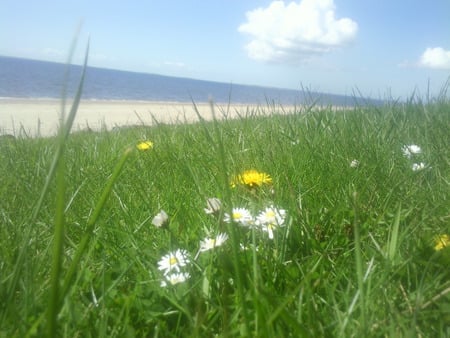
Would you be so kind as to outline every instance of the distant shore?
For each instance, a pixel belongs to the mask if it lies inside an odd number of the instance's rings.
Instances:
[[[180,102],[99,100],[81,100],[73,127],[73,131],[89,129],[93,130],[110,129],[117,127],[133,125],[153,125],[157,123],[192,123],[199,120],[198,113],[204,120],[212,120],[213,114],[210,103],[198,103]],[[11,134],[9,135],[48,136],[55,135],[59,123],[61,108],[61,101],[57,99],[39,99],[1,98],[0,103],[0,135]],[[288,113],[293,111],[294,107],[271,107],[247,104],[214,104],[214,113],[217,119],[226,118],[234,118],[240,116],[244,116],[248,113],[265,115],[275,113]],[[71,102],[67,102],[65,109],[66,113],[70,110]]]

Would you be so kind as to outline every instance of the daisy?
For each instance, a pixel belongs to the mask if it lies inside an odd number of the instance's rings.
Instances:
[[[411,158],[413,155],[420,154],[422,151],[420,147],[417,145],[413,144],[411,145],[404,145],[402,148],[403,153],[407,158]]]
[[[205,213],[208,214],[214,214],[219,212],[221,208],[221,201],[217,198],[208,198],[207,201],[207,208],[204,209]]]
[[[225,233],[220,233],[214,238],[205,238],[204,240],[200,241],[200,252],[203,252],[214,249],[216,247],[223,245],[228,238],[228,235]]]
[[[238,184],[244,185],[250,188],[263,186],[261,185],[266,184],[270,184],[272,183],[272,179],[269,174],[261,172],[258,172],[257,170],[251,169],[253,170],[249,170],[245,171],[241,174],[234,177],[231,182],[231,187],[235,187]]]
[[[188,257],[188,253],[186,250],[178,249],[176,251],[170,252],[166,255],[162,257],[158,264],[158,269],[163,271],[164,275],[167,275],[173,271],[180,272],[180,267],[186,266],[190,262]]]
[[[153,218],[152,223],[155,227],[159,228],[165,226],[167,223],[169,218],[168,217],[167,213],[163,210],[162,210]]]
[[[434,249],[437,251],[439,251],[447,247],[450,247],[450,236],[446,234],[442,235],[440,235],[436,237],[435,241],[435,245]]]
[[[268,233],[270,239],[274,238],[273,232],[276,228],[285,226],[284,225],[286,215],[286,211],[282,209],[278,209],[272,206],[270,206],[260,213],[256,218],[256,224],[261,227],[262,230]]]
[[[244,208],[234,208],[232,209],[232,213],[231,217],[228,213],[225,213],[224,217],[224,221],[228,223],[233,222],[238,223],[241,225],[245,226],[249,226],[253,224],[254,222],[253,216],[251,215],[250,211]]]
[[[286,211],[282,209],[275,208],[274,206],[269,206],[271,207],[268,207],[259,214],[256,218],[258,223],[261,224],[265,224],[269,223],[279,225],[277,226],[282,226],[284,223],[286,215]]]
[[[190,278],[190,274],[185,272],[180,272],[182,273],[173,273],[165,276],[166,280],[164,280],[161,282],[161,286],[165,288],[168,284],[173,285],[185,282],[186,280]]]
[[[350,166],[352,168],[357,168],[359,166],[360,162],[357,160],[355,159],[351,161]]]
[[[426,167],[425,163],[421,162],[419,163],[413,163],[412,166],[412,170],[415,171],[419,171],[425,169]]]
[[[143,141],[139,143],[136,146],[138,150],[145,151],[153,148],[153,142],[151,141]]]

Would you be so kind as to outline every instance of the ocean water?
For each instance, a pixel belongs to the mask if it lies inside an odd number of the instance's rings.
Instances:
[[[224,83],[158,75],[114,70],[92,67],[87,67],[82,99],[89,100],[133,100],[183,102],[206,102],[211,99],[217,103],[231,103],[299,105],[317,100],[320,104],[345,105],[353,105],[355,102],[354,98],[344,96],[319,93],[305,93],[300,90],[294,90]],[[0,98],[61,98],[62,89],[66,82],[68,95],[73,96],[79,80],[82,70],[81,66],[71,65],[69,81],[64,80],[67,68],[65,64],[7,57],[0,56]]]

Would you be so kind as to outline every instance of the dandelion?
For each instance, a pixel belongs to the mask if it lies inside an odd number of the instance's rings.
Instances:
[[[350,167],[353,168],[357,168],[359,166],[360,162],[357,160],[355,159],[350,162]]]
[[[221,208],[221,201],[217,198],[208,198],[207,201],[207,208],[204,209],[205,213],[208,214],[214,214],[219,212]]]
[[[155,227],[160,228],[166,225],[168,222],[169,217],[168,217],[167,213],[163,210],[162,210],[153,218],[152,223]]]
[[[136,145],[137,149],[141,151],[145,151],[149,150],[153,148],[153,142],[151,141],[142,141]]]
[[[179,273],[173,273],[165,276],[165,280],[162,281],[161,284],[162,287],[165,287],[169,285],[175,285],[180,283],[184,283],[186,280],[190,278],[190,274],[186,272],[183,272]]]
[[[158,264],[158,269],[163,271],[164,275],[167,275],[173,271],[180,272],[180,267],[184,267],[190,262],[188,257],[188,253],[186,250],[178,249],[176,251],[168,253],[168,254],[162,257]]]
[[[204,240],[200,241],[200,252],[203,252],[214,249],[216,247],[223,245],[228,238],[228,235],[225,233],[220,233],[214,238],[205,238]]]
[[[422,151],[420,147],[417,145],[413,144],[411,145],[404,145],[402,148],[403,153],[407,158],[411,158],[414,155],[420,154]]]
[[[272,206],[270,206],[260,213],[256,218],[256,224],[261,227],[261,230],[268,233],[270,239],[273,239],[274,237],[273,231],[279,227],[283,227],[284,225],[286,215],[286,211],[282,209],[278,209]]]
[[[238,183],[239,184],[249,187],[250,188],[263,186],[261,185],[266,184],[270,184],[272,183],[272,179],[269,174],[257,171],[252,169],[253,170],[249,170],[245,171],[241,174],[234,177],[231,182],[231,187],[235,187]]]
[[[228,223],[233,222],[238,223],[244,226],[249,226],[253,224],[254,222],[253,216],[251,215],[250,211],[244,208],[233,208],[232,210],[232,214],[225,213],[224,217],[224,221]]]
[[[446,234],[442,234],[444,235],[440,235],[435,238],[435,244],[434,249],[437,251],[439,251],[447,247],[450,247],[450,236]]]

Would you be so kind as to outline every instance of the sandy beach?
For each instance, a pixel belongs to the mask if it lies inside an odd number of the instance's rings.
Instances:
[[[157,123],[191,123],[199,120],[193,103],[141,101],[108,101],[81,100],[72,131],[77,131],[87,129],[96,130],[105,129],[109,130],[115,127],[134,125],[153,125]],[[55,136],[61,114],[61,101],[56,99],[0,99],[0,135],[8,134],[17,136],[21,135],[36,136]],[[264,114],[273,113],[274,109],[266,107],[260,107],[255,105],[239,104],[214,104],[214,111],[217,118],[234,118],[240,115],[246,115],[248,111],[253,113]],[[211,120],[213,115],[210,103],[196,103],[197,111],[204,120]],[[288,107],[280,108],[278,113],[285,113],[293,110]],[[70,109],[70,101],[65,108],[66,114]]]

